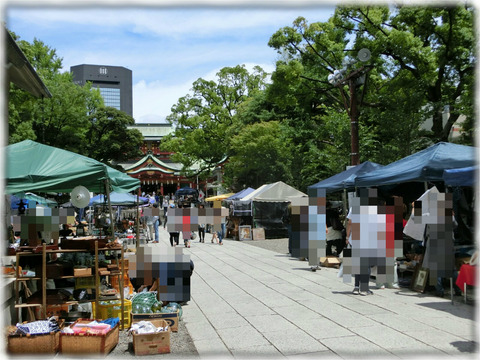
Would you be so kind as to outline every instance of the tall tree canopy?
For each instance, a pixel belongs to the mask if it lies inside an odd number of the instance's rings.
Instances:
[[[231,139],[239,130],[238,123],[235,119],[238,108],[241,104],[263,88],[267,74],[260,67],[256,67],[251,75],[243,65],[234,67],[226,67],[217,72],[217,81],[208,81],[201,78],[194,82],[191,94],[182,97],[172,108],[172,112],[166,119],[174,126],[175,131],[165,139],[162,145],[164,149],[175,152],[173,158],[182,163],[187,168],[194,164],[200,165],[200,173],[209,171],[230,155]]]
[[[177,152],[176,159],[188,166],[194,163],[203,163],[207,169],[226,157],[229,161],[225,167],[225,181],[231,186],[256,186],[258,181],[269,181],[269,174],[275,174],[301,189],[343,170],[350,164],[351,120],[358,116],[360,161],[373,161],[384,164],[390,163],[439,141],[448,141],[452,125],[463,115],[464,136],[456,141],[473,145],[473,106],[475,53],[473,8],[465,5],[438,7],[384,6],[339,7],[328,21],[310,23],[300,16],[289,26],[280,29],[271,36],[268,45],[278,51],[279,57],[270,81],[266,83],[263,71],[254,77],[255,85],[245,90],[250,76],[243,67],[225,68],[219,73],[217,82],[200,79],[194,83],[193,94],[183,97],[173,108],[169,120],[177,129],[167,143],[167,149]],[[276,159],[272,164],[283,171],[272,172],[259,152]],[[284,151],[280,151],[279,143],[270,139],[266,147],[267,134],[275,134],[282,142]],[[358,60],[360,49],[368,49],[372,57]],[[331,75],[341,70],[338,82],[331,81]],[[258,136],[258,144],[254,146],[254,133]],[[358,112],[351,110],[356,103]],[[264,167],[259,166],[263,159]]]
[[[134,124],[134,119],[124,113],[103,105],[103,100],[98,90],[93,88],[88,84],[82,87],[73,83],[72,76],[69,72],[61,72],[62,66],[62,59],[57,56],[56,51],[35,38],[32,43],[22,40],[12,33],[13,37],[33,67],[52,94],[52,98],[38,99],[10,84],[8,108],[9,108],[9,144],[28,139],[88,156],[113,166],[115,162],[122,161],[140,155],[139,148],[143,140],[141,133],[137,130],[129,130],[126,126]]]
[[[466,126],[473,122],[473,74],[475,58],[473,19],[473,10],[467,6],[447,7],[406,7],[366,6],[362,7],[338,7],[333,17],[328,22],[310,24],[302,17],[294,21],[293,26],[280,29],[271,37],[269,45],[277,50],[281,56],[274,74],[271,92],[277,99],[282,99],[286,110],[295,111],[301,106],[308,115],[309,128],[315,128],[318,124],[330,122],[327,109],[345,112],[344,102],[350,103],[350,89],[343,85],[336,87],[327,81],[328,75],[339,69],[345,68],[345,77],[365,66],[367,77],[358,84],[357,94],[360,108],[360,127],[368,127],[368,141],[360,139],[362,161],[369,160],[386,163],[407,155],[434,142],[447,141],[453,123],[463,114],[466,118]],[[368,62],[355,61],[356,54],[363,48],[369,49],[371,56]],[[419,125],[430,120],[433,126],[422,134],[418,134]],[[448,105],[450,110],[449,120],[444,120],[444,109]],[[379,145],[368,150],[364,148],[368,143]],[[466,128],[467,134],[471,134],[471,129]],[[340,87],[345,97],[341,97]]]

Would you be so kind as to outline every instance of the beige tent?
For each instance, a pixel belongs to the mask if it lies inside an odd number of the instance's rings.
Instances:
[[[281,181],[278,182],[264,185],[259,188],[245,197],[240,200],[242,201],[246,201],[271,202],[289,202],[291,197],[302,197],[308,195],[288,185]]]
[[[251,210],[254,228],[264,228],[266,238],[283,238],[288,237],[287,227],[283,222],[284,215],[292,198],[297,197],[306,197],[306,194],[280,181],[272,184],[265,184],[255,191],[241,199],[241,202],[246,202],[251,204]]]

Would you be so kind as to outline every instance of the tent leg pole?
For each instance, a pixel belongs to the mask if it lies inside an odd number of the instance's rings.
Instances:
[[[452,305],[454,304],[454,300],[453,285],[453,280],[451,276],[450,279],[450,285],[451,301]]]
[[[140,241],[139,234],[139,205],[140,187],[137,192],[137,198],[136,217],[136,248],[138,249]]]
[[[108,179],[105,179],[105,188],[107,196],[108,202],[109,214],[111,231],[112,233],[112,241],[115,241],[115,237],[114,226],[112,210],[110,195],[109,183]]]

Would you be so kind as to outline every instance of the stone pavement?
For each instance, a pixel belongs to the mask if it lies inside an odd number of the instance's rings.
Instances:
[[[189,254],[196,265],[191,280],[191,300],[183,308],[183,320],[201,358],[253,358],[280,357],[297,358],[397,358],[458,356],[471,359],[478,357],[478,328],[475,319],[475,307],[458,302],[452,304],[450,300],[421,294],[405,289],[378,289],[371,283],[374,295],[364,296],[352,295],[353,284],[346,284],[337,277],[338,269],[325,268],[312,273],[307,262],[234,240],[224,240],[224,246],[210,243],[211,234],[206,234],[205,244],[193,240],[191,248],[185,248],[184,253]],[[160,246],[169,245],[169,233],[160,227]],[[181,236],[179,245],[183,248]]]

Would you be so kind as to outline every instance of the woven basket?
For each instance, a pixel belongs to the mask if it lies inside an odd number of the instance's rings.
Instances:
[[[84,354],[89,353],[102,354],[106,355],[118,344],[119,338],[119,322],[118,324],[106,334],[101,335],[87,334],[82,335],[62,333],[60,335],[60,340],[59,351],[63,354]],[[82,323],[89,323],[94,320],[88,319],[79,319],[73,324]]]
[[[59,341],[60,332],[55,333],[32,335],[9,335],[7,342],[8,342],[7,349],[9,353],[14,354],[55,354],[58,350],[59,345]]]
[[[7,330],[7,351],[12,354],[56,354],[59,348],[59,343],[60,331],[46,334],[37,334],[33,335],[29,334],[25,335],[14,335],[16,327],[14,326],[9,326]],[[58,323],[60,330],[64,325],[64,319],[60,319]]]

